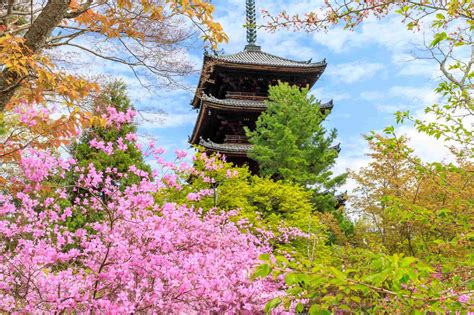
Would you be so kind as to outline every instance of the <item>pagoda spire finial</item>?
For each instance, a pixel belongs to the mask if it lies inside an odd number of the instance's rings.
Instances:
[[[245,48],[247,50],[260,50],[260,47],[256,45],[257,34],[256,25],[256,17],[255,0],[246,0],[246,17],[247,39],[247,44]]]

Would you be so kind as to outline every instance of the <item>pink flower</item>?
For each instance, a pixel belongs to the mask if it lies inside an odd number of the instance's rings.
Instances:
[[[117,145],[118,149],[122,151],[126,151],[128,149],[128,145],[123,142],[123,138],[119,137],[117,141]]]
[[[192,175],[210,183],[216,180],[188,165],[179,165],[166,161],[163,156],[157,154],[158,170],[153,171],[154,177],[134,166],[125,174],[110,166],[101,171],[92,164],[86,167],[75,166],[75,161],[55,157],[48,151],[23,151],[20,166],[24,176],[17,179],[23,186],[46,184],[50,176],[70,171],[75,173],[76,182],[68,183],[68,188],[57,188],[37,194],[31,187],[9,195],[0,194],[0,239],[15,239],[14,250],[1,251],[0,260],[0,309],[14,313],[39,313],[49,310],[66,313],[72,312],[105,313],[136,313],[145,309],[150,313],[175,313],[192,314],[205,312],[250,314],[260,312],[267,301],[282,294],[280,279],[251,279],[252,270],[261,263],[258,258],[260,254],[271,252],[270,239],[275,237],[272,232],[260,229],[256,236],[241,229],[252,225],[245,220],[234,220],[237,211],[220,212],[212,208],[197,208],[197,201],[215,194],[211,188],[188,193],[186,204],[168,203],[162,192],[180,195],[185,184],[183,179]],[[126,144],[122,138],[115,143],[92,139],[89,146],[113,155],[113,148],[125,149]],[[104,219],[81,222],[85,225],[71,231],[69,224],[71,220],[97,213]],[[126,178],[132,172],[140,177],[138,182],[123,189],[117,185],[117,178]],[[219,159],[206,157],[205,166],[208,170],[221,170],[224,166]],[[132,115],[111,112],[113,125],[130,121]],[[283,230],[289,236],[302,234],[298,231]],[[186,152],[177,150],[177,156],[184,158]],[[125,137],[128,142],[136,137],[132,134]]]
[[[104,143],[104,141],[99,141],[95,138],[89,141],[89,145],[93,148],[103,151],[105,153],[110,156],[111,155],[114,153],[113,144],[112,142]]]
[[[183,150],[180,150],[176,149],[175,152],[177,159],[182,159],[186,157],[187,156],[187,152]]]
[[[137,139],[137,138],[136,134],[132,133],[128,133],[125,137],[126,140],[131,142],[135,142]]]
[[[190,193],[187,195],[187,199],[191,201],[196,201],[200,199],[199,195],[196,193]]]
[[[461,304],[465,304],[469,302],[469,297],[467,295],[463,294],[464,295],[460,295],[458,298],[458,302],[463,303]]]
[[[48,121],[51,114],[51,110],[47,109],[47,108],[37,104],[31,103],[22,102],[14,109],[15,113],[19,114],[19,121],[29,127],[36,126],[38,121]]]
[[[118,130],[122,125],[126,124],[132,124],[136,115],[136,111],[129,109],[125,112],[117,111],[117,109],[113,107],[108,107],[107,110],[107,115],[106,113],[105,118],[107,121],[107,126],[115,126]]]

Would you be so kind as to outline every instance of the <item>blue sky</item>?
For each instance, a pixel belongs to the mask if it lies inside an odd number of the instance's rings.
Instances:
[[[284,57],[300,60],[311,59],[317,61],[326,58],[328,65],[325,72],[312,89],[312,93],[323,102],[334,98],[335,106],[326,123],[328,128],[336,128],[338,132],[338,140],[342,145],[342,152],[334,171],[343,172],[347,168],[357,168],[367,163],[366,153],[367,147],[362,135],[394,123],[393,113],[398,110],[409,110],[423,117],[422,108],[437,101],[433,91],[439,75],[436,65],[427,60],[413,60],[413,53],[420,54],[419,46],[423,41],[424,31],[414,33],[406,30],[399,17],[391,16],[380,21],[375,19],[365,22],[353,31],[344,30],[340,27],[333,28],[326,33],[314,33],[279,31],[272,34],[259,29],[257,43],[267,52]],[[165,111],[166,115],[147,114],[148,121],[140,121],[139,131],[142,136],[151,136],[157,139],[157,143],[173,152],[175,148],[188,148],[187,139],[192,131],[197,113],[191,109],[190,103],[199,74],[184,79],[192,90],[180,90],[158,89],[151,91],[144,91],[133,77],[131,71],[116,65],[104,65],[103,72],[123,78],[129,86],[129,93],[138,108],[151,108]],[[221,46],[225,53],[234,53],[242,50],[245,45],[245,1],[241,0],[213,1],[216,8],[216,20],[221,22],[230,39],[228,44]],[[399,126],[398,131],[412,137],[412,144],[420,155],[428,159],[441,159],[446,151],[433,140],[420,135],[410,126]],[[303,12],[320,7],[317,0],[287,1],[257,0],[257,8],[276,13],[284,9],[291,13]],[[198,70],[201,66],[203,50],[198,41],[186,55]],[[265,22],[258,16],[258,24]],[[346,188],[350,190],[353,184],[349,183]]]

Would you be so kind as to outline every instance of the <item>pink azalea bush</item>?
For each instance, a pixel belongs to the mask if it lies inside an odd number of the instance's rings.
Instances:
[[[280,294],[278,283],[268,279],[252,280],[250,276],[259,262],[258,255],[272,251],[266,241],[246,232],[241,225],[231,222],[235,212],[220,213],[212,210],[205,213],[192,207],[156,200],[156,195],[163,189],[181,189],[173,173],[161,172],[151,180],[149,174],[132,166],[129,173],[142,178],[138,183],[120,190],[113,179],[129,176],[110,169],[100,173],[91,165],[83,169],[74,165],[74,161],[57,158],[46,152],[24,151],[20,165],[23,178],[18,182],[25,188],[16,193],[0,194],[0,312],[41,313],[49,312],[151,313],[254,312],[261,311],[267,301]],[[79,214],[86,215],[90,213],[99,213],[103,219],[89,222],[79,228],[71,228],[70,223]],[[76,183],[62,188],[56,179],[68,170],[73,170],[79,175]],[[181,160],[178,167],[161,159],[157,162],[164,168],[193,169]],[[129,115],[112,113],[111,126],[128,119]],[[162,150],[153,148],[151,154],[158,157]],[[179,151],[178,159],[186,155]],[[71,192],[77,196],[71,201]],[[131,136],[128,140],[137,140]]]

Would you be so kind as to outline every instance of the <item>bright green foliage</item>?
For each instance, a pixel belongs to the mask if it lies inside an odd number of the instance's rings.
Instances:
[[[393,314],[423,314],[427,312],[444,313],[448,310],[455,311],[466,311],[470,304],[468,295],[474,287],[474,283],[471,279],[466,282],[459,276],[451,277],[439,277],[436,270],[417,259],[397,254],[392,255],[376,254],[372,252],[358,249],[346,248],[339,250],[334,246],[330,257],[318,257],[317,262],[313,263],[306,261],[288,261],[283,256],[272,260],[268,257],[261,256],[263,263],[255,273],[255,277],[264,277],[271,274],[275,277],[283,275],[287,286],[287,295],[279,300],[272,300],[267,303],[267,312],[281,304],[289,306],[293,303],[298,313],[321,314],[332,314],[340,311],[355,313],[376,314],[380,313]],[[288,273],[288,268],[293,271]]]
[[[370,165],[351,175],[357,182],[357,195],[352,201],[355,208],[360,210],[352,246],[328,246],[317,251],[312,260],[300,259],[293,261],[262,256],[263,264],[255,272],[255,277],[283,276],[288,287],[286,297],[268,302],[267,307],[268,312],[278,305],[296,305],[297,311],[311,314],[330,314],[339,312],[403,314],[423,314],[428,311],[437,314],[459,312],[463,314],[473,307],[474,282],[471,277],[474,266],[472,247],[474,236],[472,232],[474,187],[473,164],[467,159],[458,159],[456,165],[445,163],[424,163],[413,154],[413,150],[408,147],[406,138],[396,137],[392,128],[386,128],[386,137],[374,134],[368,138],[372,152]]]

